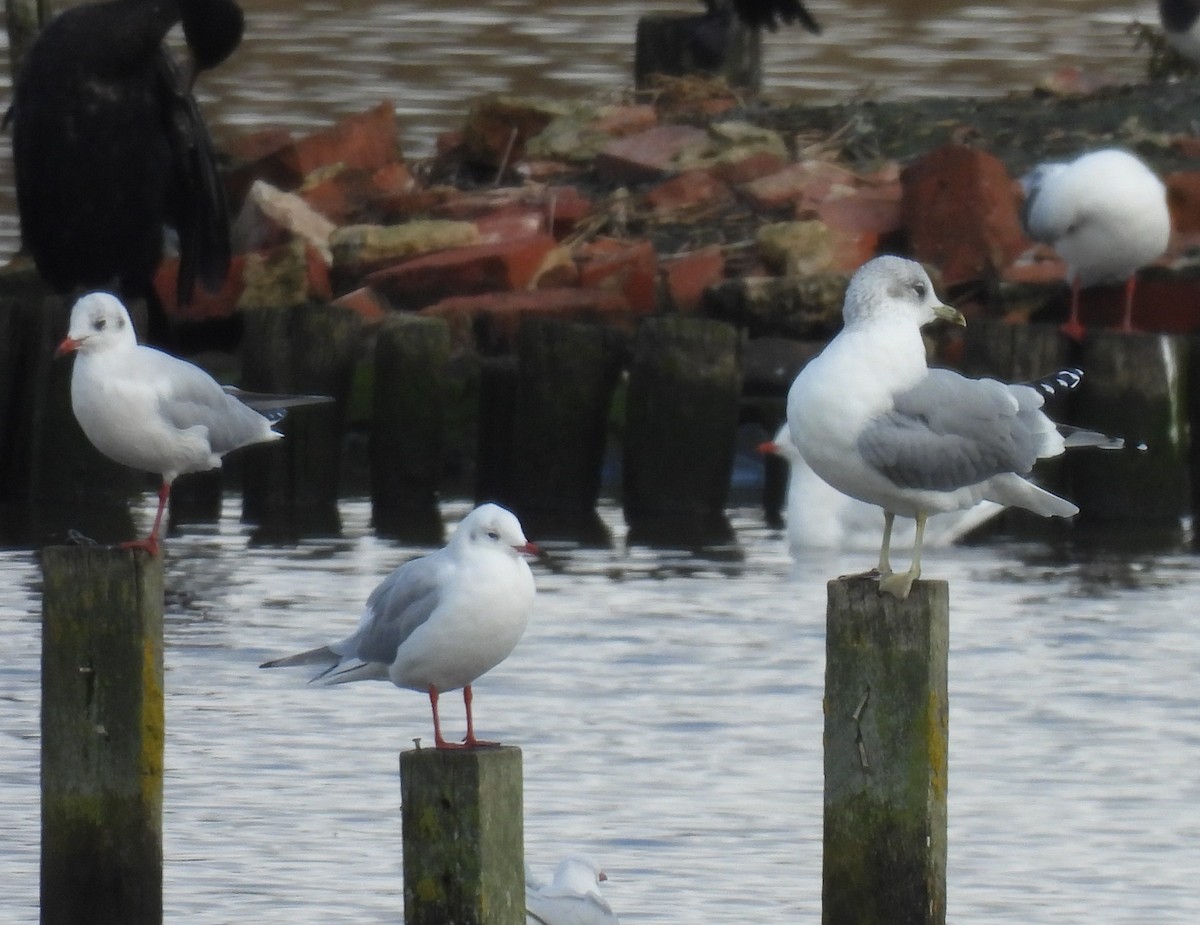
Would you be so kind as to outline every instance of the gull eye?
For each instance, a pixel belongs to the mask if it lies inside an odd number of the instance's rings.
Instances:
[[[919,299],[923,299],[926,297],[927,291],[926,285],[922,282],[917,282],[913,284],[913,290]]]
[[[494,541],[499,540],[500,536],[498,532],[494,530],[490,530],[487,534],[488,538]]]
[[[102,331],[106,328],[107,324],[107,319],[100,317],[93,322],[93,326],[94,330],[98,331]]]

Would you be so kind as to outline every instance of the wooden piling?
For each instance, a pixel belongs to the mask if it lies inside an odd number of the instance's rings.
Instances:
[[[1026,323],[1017,324],[987,319],[971,320],[964,332],[962,367],[964,374],[975,377],[991,377],[1007,382],[1031,381],[1056,372],[1070,364],[1070,343],[1060,331],[1058,325]]]
[[[635,84],[638,89],[651,88],[653,75],[680,76],[702,74],[723,77],[730,87],[757,92],[762,84],[762,44],[759,30],[742,24],[735,15],[722,19],[701,15],[681,16],[668,14],[639,17],[636,29],[634,70]]]
[[[828,582],[825,699],[824,764],[823,925],[944,925],[946,913],[948,691],[948,585],[941,581],[917,581],[906,601],[879,594],[877,580],[854,577]]]
[[[739,332],[727,323],[682,316],[662,316],[645,319],[638,327],[628,382],[623,471],[625,515],[633,533],[660,534],[674,523],[685,533],[720,532],[732,477],[741,388],[741,342]]]
[[[404,921],[409,925],[521,925],[525,924],[522,762],[521,750],[511,745],[458,750],[414,749],[400,755],[404,884]]]
[[[41,925],[145,925],[162,922],[162,814],[164,730],[163,661],[163,575],[161,558],[113,547],[47,547],[41,552],[44,581],[43,608],[41,747],[42,832],[41,839]]]
[[[446,435],[450,335],[445,320],[399,312],[386,318],[379,327],[374,356],[373,410],[370,443],[371,494],[374,530],[381,536],[441,541],[442,526],[438,509],[438,494],[442,473]]]
[[[282,308],[264,308],[246,312],[243,345],[243,386],[248,390],[275,393],[318,394],[334,397],[334,403],[293,409],[276,429],[285,434],[284,440],[240,450],[244,472],[243,519],[259,525],[259,538],[293,538],[306,535],[335,534],[341,530],[337,504],[344,427],[360,339],[359,317],[341,307],[311,303]]]
[[[520,330],[517,353],[515,417],[513,421],[513,452],[508,467],[511,477],[511,501],[524,515],[549,514],[585,517],[593,513],[599,495],[611,405],[622,362],[622,346],[614,330],[601,326],[546,319],[525,321]]]
[[[1159,334],[1132,334],[1090,329],[1079,362],[1085,374],[1073,404],[1072,423],[1124,438],[1127,448],[1120,451],[1081,450],[1072,452],[1067,461],[1071,496],[1081,509],[1081,520],[1179,529],[1181,519],[1190,513],[1190,491],[1187,369],[1188,345],[1184,337]]]

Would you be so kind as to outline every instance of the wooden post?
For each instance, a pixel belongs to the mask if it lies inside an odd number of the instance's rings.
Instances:
[[[1017,324],[985,319],[972,320],[965,330],[962,366],[964,374],[975,377],[994,377],[1006,382],[1031,381],[1058,371],[1070,363],[1070,343],[1061,333],[1058,325],[1044,324]]]
[[[371,492],[374,529],[379,535],[437,542],[442,540],[442,525],[438,508],[438,490],[441,481],[446,430],[450,336],[447,324],[441,319],[397,312],[386,318],[380,326],[375,347],[372,427],[370,441]]]
[[[656,15],[642,17],[637,21],[634,70],[635,85],[639,90],[651,87],[653,75],[681,76],[698,73],[723,77],[730,87],[758,92],[762,85],[761,38],[759,30],[744,25],[733,15],[727,13],[723,16],[693,15]]]
[[[400,756],[404,881],[404,921],[409,925],[525,925],[522,762],[521,749],[509,745],[457,750],[419,749],[404,751]]]
[[[614,331],[603,326],[549,319],[525,321],[519,333],[513,451],[509,464],[511,501],[524,517],[543,514],[591,519],[599,495],[611,404],[621,365],[621,348]]]
[[[733,469],[741,387],[740,336],[735,328],[723,322],[680,316],[662,316],[645,319],[638,328],[628,383],[624,461],[624,509],[632,534],[661,535],[673,531],[702,540],[702,533],[719,534],[728,528],[723,516]]]
[[[47,547],[41,552],[44,577],[41,740],[42,842],[41,861],[41,924],[149,925],[162,922],[162,812],[164,733],[163,655],[163,560],[143,552],[107,547]]]
[[[1190,513],[1189,438],[1187,416],[1187,339],[1164,334],[1135,334],[1090,330],[1084,344],[1081,365],[1085,374],[1074,403],[1071,423],[1125,438],[1126,449],[1119,451],[1080,450],[1072,452],[1067,461],[1071,496],[1081,509],[1080,517],[1089,521],[1179,529],[1181,519]]]
[[[940,581],[918,581],[905,601],[881,595],[874,578],[841,578],[828,583],[825,701],[824,766],[823,925],[944,925],[946,916],[948,692],[948,585]]]
[[[243,518],[260,526],[260,537],[294,538],[305,535],[335,534],[341,530],[337,505],[343,432],[359,345],[360,322],[357,316],[342,308],[321,304],[305,304],[283,308],[264,308],[246,312],[243,345],[243,386],[250,391],[331,395],[335,403],[294,409],[276,428],[286,435],[284,440],[241,450],[244,475]]]

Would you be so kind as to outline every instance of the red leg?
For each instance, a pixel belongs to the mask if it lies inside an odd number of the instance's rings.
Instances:
[[[121,548],[136,548],[143,549],[153,556],[159,554],[159,531],[164,512],[169,498],[171,486],[169,482],[164,480],[159,489],[159,502],[152,529],[148,537],[144,539],[125,542],[121,544]]]
[[[1136,285],[1136,273],[1128,278],[1125,284],[1125,308],[1123,322],[1120,330],[1126,333],[1130,333],[1134,330],[1132,323],[1133,304]]]
[[[1071,284],[1070,315],[1068,320],[1060,329],[1065,336],[1077,341],[1081,341],[1085,334],[1085,327],[1079,322],[1080,295],[1081,289],[1078,277],[1074,277]]]
[[[466,711],[467,731],[465,742],[467,747],[484,746],[493,746],[500,743],[476,739],[474,732],[472,709],[473,693],[470,685],[466,685],[463,690],[463,697]]]
[[[435,747],[439,749],[447,749],[460,748],[464,746],[457,743],[449,743],[444,740],[441,732],[438,708],[438,703],[439,695],[436,687],[431,685],[428,689],[428,693],[432,709],[435,738]]]

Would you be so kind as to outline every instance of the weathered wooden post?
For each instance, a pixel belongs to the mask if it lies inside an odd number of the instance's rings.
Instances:
[[[698,73],[723,77],[729,86],[758,92],[762,83],[762,46],[760,30],[745,25],[727,9],[723,15],[653,15],[639,18],[636,29],[634,73],[636,87],[641,90],[650,86],[653,75],[681,76]]]
[[[42,830],[41,871],[41,925],[148,925],[162,922],[162,812],[164,735],[162,559],[142,552],[108,547],[46,547],[42,552],[44,582],[43,617],[41,747]]]
[[[633,534],[690,533],[696,538],[722,533],[734,459],[741,387],[741,338],[736,328],[723,322],[683,316],[660,316],[646,319],[638,326],[628,384],[623,474],[625,514]]]
[[[558,519],[564,527],[572,521],[579,527],[595,518],[595,506],[599,495],[611,404],[622,363],[622,349],[616,332],[604,326],[549,319],[526,321],[521,328],[518,340],[513,436],[507,468],[511,481],[503,494],[532,524]]]
[[[374,528],[379,535],[441,542],[442,525],[438,509],[438,490],[441,481],[446,430],[447,379],[450,354],[450,332],[444,320],[406,313],[396,313],[383,320],[375,344],[372,428],[370,442],[371,493]]]
[[[246,312],[243,345],[243,386],[251,391],[329,395],[335,402],[293,410],[276,428],[287,435],[284,440],[240,451],[244,468],[243,518],[260,526],[260,535],[293,537],[303,535],[335,534],[341,530],[337,503],[344,426],[359,344],[360,322],[358,316],[340,307],[313,303],[281,308],[264,308]]]
[[[828,583],[825,700],[824,764],[823,925],[944,925],[946,918],[948,693],[948,585],[940,581],[918,581],[905,601],[880,594],[874,578],[836,579]]]
[[[400,755],[402,808],[404,887],[404,921],[409,925],[525,925],[522,762],[521,749],[509,745],[456,750],[412,749]]]
[[[1185,337],[1157,334],[1136,334],[1090,330],[1080,359],[1085,375],[1073,404],[1071,422],[1125,439],[1126,449],[1119,452],[1074,452],[1068,461],[1071,496],[1081,509],[1081,517],[1090,521],[1179,529],[1182,518],[1190,514],[1190,494],[1187,368],[1188,345]]]
[[[1058,325],[1044,324],[1017,324],[987,319],[972,320],[965,330],[962,366],[964,374],[976,377],[995,377],[1007,382],[1030,381],[1054,373],[1068,365],[1070,361],[1070,341],[1061,334]]]

